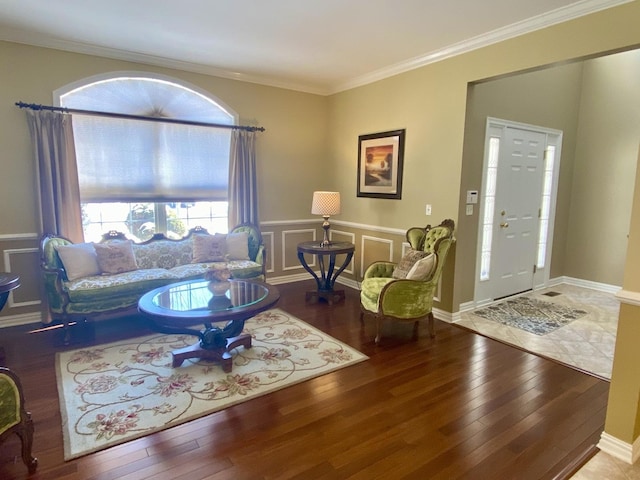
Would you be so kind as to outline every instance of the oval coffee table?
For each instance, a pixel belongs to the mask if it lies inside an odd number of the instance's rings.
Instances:
[[[219,283],[202,280],[189,280],[157,288],[142,296],[138,305],[138,310],[149,318],[154,328],[163,333],[176,334],[187,334],[199,337],[200,341],[196,344],[172,351],[173,358],[172,367],[179,367],[185,359],[196,358],[219,361],[225,372],[230,372],[232,368],[231,350],[239,346],[251,349],[251,336],[243,333],[244,321],[274,306],[279,299],[279,293],[276,287],[261,282],[244,280],[231,280]],[[201,325],[205,328],[192,328]]]

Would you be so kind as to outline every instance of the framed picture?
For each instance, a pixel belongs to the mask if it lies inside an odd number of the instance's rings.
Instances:
[[[394,199],[401,199],[405,130],[399,130],[363,135],[359,136],[358,153],[358,162],[357,197],[368,197]]]

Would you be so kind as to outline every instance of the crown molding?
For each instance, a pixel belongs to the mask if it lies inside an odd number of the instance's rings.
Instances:
[[[230,71],[221,68],[141,53],[57,39],[44,35],[23,32],[16,29],[6,28],[0,33],[0,40],[17,43],[138,63],[196,73],[318,95],[327,96],[371,83],[487,46],[547,27],[630,2],[635,0],[584,0],[546,13],[431,52],[372,72],[340,84],[323,87],[317,85],[279,80],[263,76]]]
[[[634,1],[635,0],[584,0],[546,13],[469,39],[388,67],[383,68],[341,84],[331,90],[330,95],[343,91],[362,86],[459,55],[513,38],[600,11]]]
[[[212,66],[151,55],[133,51],[129,51],[53,38],[46,35],[27,33],[13,29],[4,29],[0,34],[0,40],[40,47],[119,60],[201,74],[290,90],[325,96],[329,94],[328,90],[308,84],[303,84],[278,80],[263,76],[246,74],[231,71]]]

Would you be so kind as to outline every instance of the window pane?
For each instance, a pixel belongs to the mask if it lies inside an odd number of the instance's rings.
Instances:
[[[190,229],[201,226],[211,233],[227,233],[228,229],[227,220],[228,202],[172,202],[163,204],[145,203],[82,203],[82,209],[84,236],[86,242],[99,242],[104,234],[111,230],[122,232],[130,239],[137,242],[148,240],[156,233],[163,233],[169,238],[181,238],[187,234]],[[156,216],[157,209],[164,209],[165,215]]]

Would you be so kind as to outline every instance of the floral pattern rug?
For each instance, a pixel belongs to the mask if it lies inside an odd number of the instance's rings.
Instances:
[[[185,361],[181,367],[171,368],[171,350],[196,343],[196,336],[158,334],[82,349],[57,353],[56,365],[58,389],[63,422],[65,461],[159,431],[226,408],[233,405],[368,359],[356,350],[279,309],[272,309],[246,321],[244,332],[252,335],[252,349],[240,347],[233,350],[233,369],[226,374],[218,364],[193,359]]]
[[[518,328],[540,336],[545,335],[589,313],[584,310],[571,308],[566,306],[522,296],[514,298],[488,307],[473,311],[473,314],[506,325]]]

